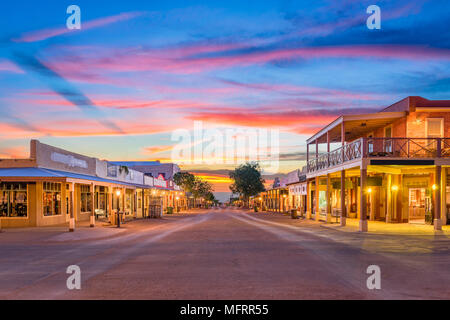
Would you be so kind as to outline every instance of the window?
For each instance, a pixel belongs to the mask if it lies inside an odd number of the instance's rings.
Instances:
[[[89,185],[81,185],[81,212],[90,212],[92,207],[92,196]]]
[[[443,119],[441,118],[428,118],[426,119],[427,137],[430,138],[439,138],[443,137]]]
[[[43,182],[43,208],[44,216],[52,216],[61,214],[61,183]]]
[[[27,183],[9,183],[5,182],[0,184],[0,217],[27,217]]]

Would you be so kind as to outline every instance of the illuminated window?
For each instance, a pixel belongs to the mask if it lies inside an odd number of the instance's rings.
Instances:
[[[27,217],[27,183],[8,183],[4,182],[0,184],[0,217]]]
[[[48,216],[59,215],[61,214],[61,183],[45,182],[43,184],[43,210],[44,216]]]
[[[92,207],[92,196],[89,185],[81,185],[81,212],[90,212]]]

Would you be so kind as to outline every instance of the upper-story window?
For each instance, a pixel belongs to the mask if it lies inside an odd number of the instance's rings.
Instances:
[[[444,119],[440,118],[427,118],[426,121],[426,133],[428,138],[441,138],[444,136],[444,132],[443,128],[444,124]]]

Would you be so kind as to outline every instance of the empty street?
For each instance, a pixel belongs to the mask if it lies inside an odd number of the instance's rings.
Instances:
[[[95,229],[84,226],[69,234],[64,227],[24,229],[11,229],[0,233],[0,299],[384,299],[450,299],[449,240],[446,235],[428,236],[406,236],[348,232],[321,227],[318,223],[306,220],[293,220],[282,214],[256,213],[230,208],[197,211],[183,215],[166,216],[162,219],[143,219],[127,223],[120,229],[97,225]],[[366,272],[369,265],[379,265],[381,273],[381,289],[368,290],[366,283],[369,276]],[[65,270],[72,265],[80,266],[81,274],[81,289],[68,290],[66,283],[70,275]]]

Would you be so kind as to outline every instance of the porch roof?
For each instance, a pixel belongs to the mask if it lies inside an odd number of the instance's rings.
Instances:
[[[327,143],[327,132],[329,132],[331,143],[341,142],[341,124],[344,123],[345,135],[345,141],[351,141],[380,127],[383,127],[406,115],[406,112],[402,111],[400,112],[381,112],[368,114],[350,115],[345,115],[341,116],[326,126],[307,140],[307,144],[315,143],[316,139],[320,143]]]
[[[0,168],[0,178],[10,178],[14,177],[27,178],[69,178],[101,182],[109,183],[127,186],[131,186],[141,188],[150,188],[150,186],[145,185],[128,183],[120,181],[113,180],[102,178],[95,176],[73,173],[71,172],[61,171],[36,167],[26,167],[22,168]]]

